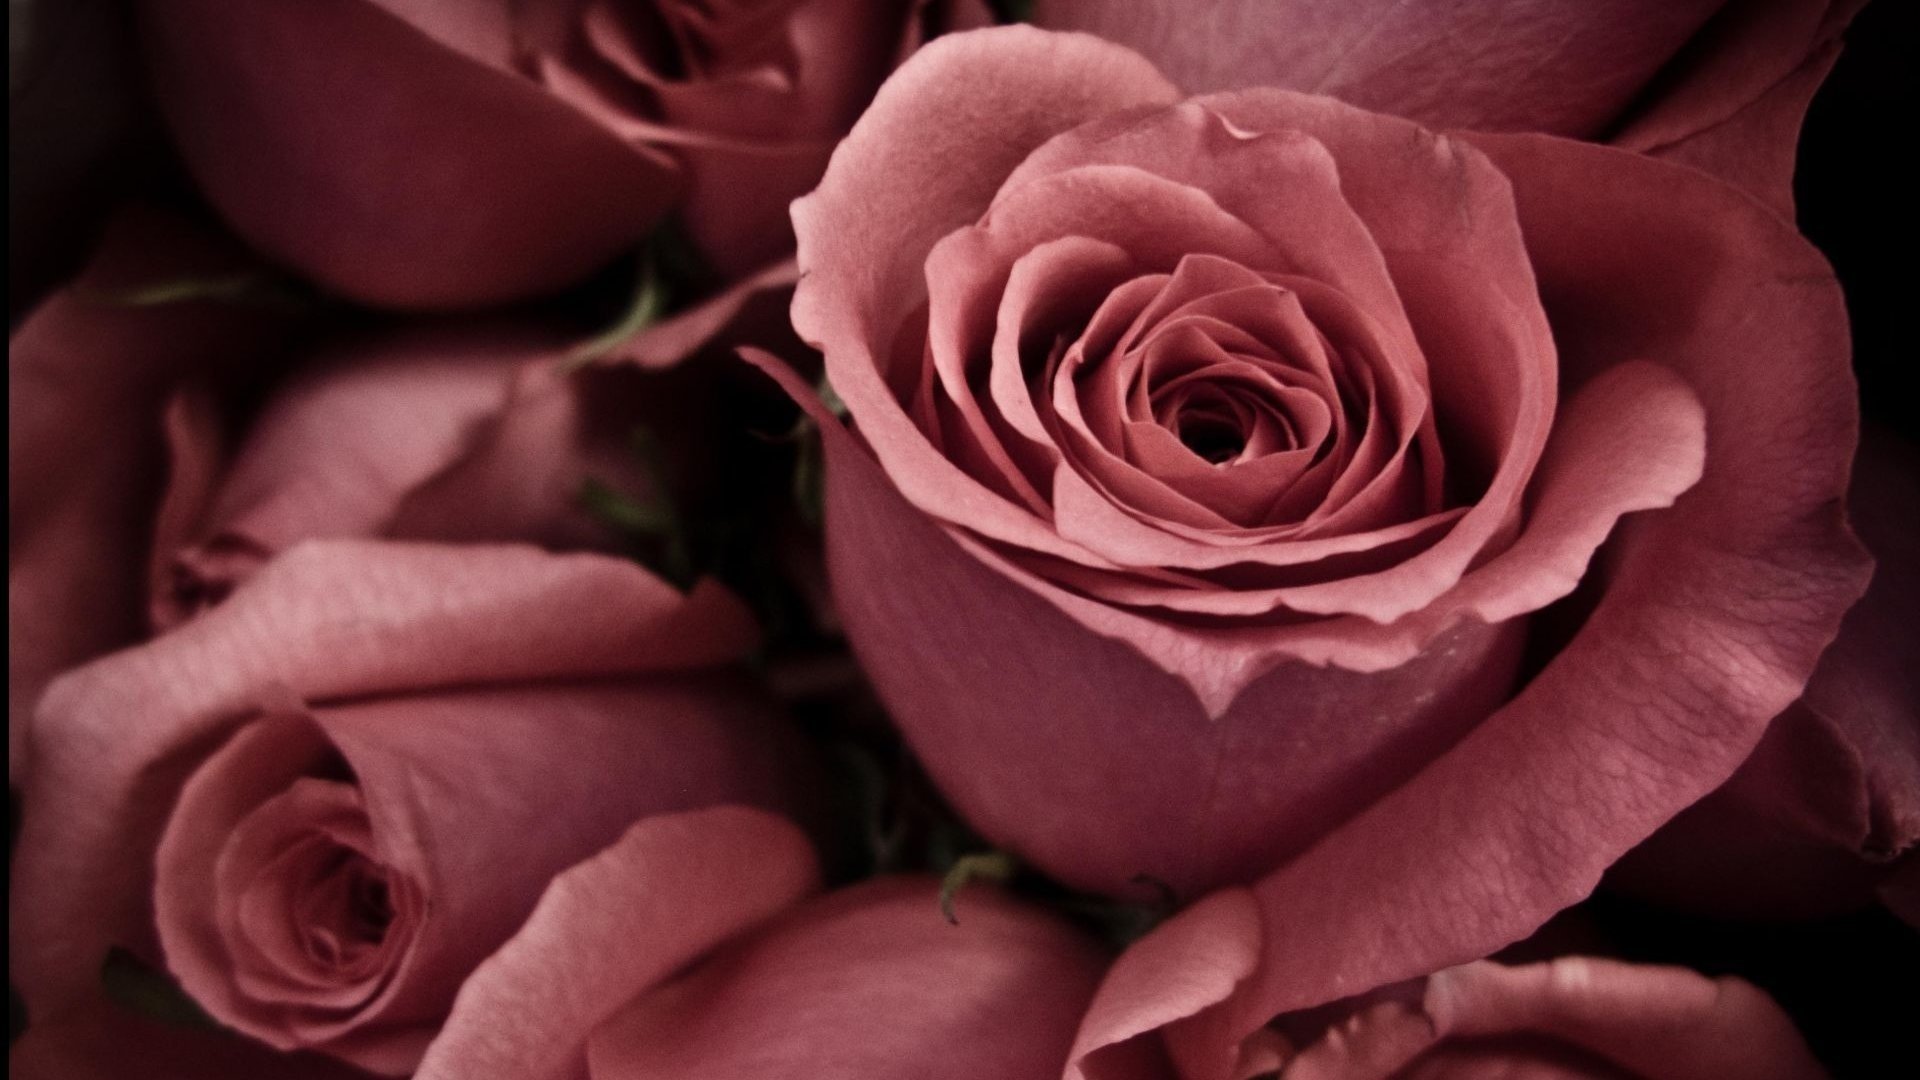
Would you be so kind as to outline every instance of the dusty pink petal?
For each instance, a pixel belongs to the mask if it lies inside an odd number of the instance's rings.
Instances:
[[[608,357],[608,362],[629,361],[647,369],[671,367],[713,342],[769,299],[778,299],[781,312],[774,320],[783,332],[786,327],[785,309],[789,290],[799,278],[798,266],[791,258],[770,264],[732,284],[714,296],[667,319],[655,323],[618,346]],[[740,329],[757,337],[758,324]]]
[[[1610,881],[1633,892],[1708,912],[1749,917],[1806,918],[1865,905],[1896,862],[1920,846],[1920,659],[1909,624],[1920,596],[1920,459],[1909,442],[1870,426],[1855,462],[1849,502],[1852,525],[1877,562],[1867,593],[1849,612],[1798,702],[1776,718],[1755,751],[1726,785],[1683,813],[1615,868]]]
[[[401,18],[363,0],[243,12],[217,0],[166,0],[140,6],[158,95],[184,157],[207,195],[244,237],[332,289],[366,302],[408,308],[475,306],[548,291],[570,283],[643,236],[671,205],[683,180],[669,158],[628,145],[526,80],[447,48]]]
[[[1513,967],[1482,961],[1442,971],[1429,979],[1423,1006],[1441,1038],[1468,1038],[1530,1033],[1550,1037],[1590,1052],[1647,1080],[1708,1080],[1736,1076],[1765,1080],[1823,1080],[1826,1076],[1786,1014],[1763,992],[1738,978],[1711,979],[1682,968],[1640,965],[1593,957],[1566,957],[1545,963]]]
[[[1801,123],[1809,102],[1839,55],[1841,34],[1867,0],[1755,0],[1725,4],[1663,77],[1671,82],[1610,139],[1616,145],[1703,169],[1753,193],[1787,217],[1793,212],[1792,176]]]
[[[936,881],[893,878],[869,882],[826,896],[708,959],[682,978],[645,994],[594,1033],[588,1044],[591,1074],[604,1080],[730,1080],[743,1076],[780,1075],[1052,1080],[1061,1072],[1073,1031],[1106,959],[1090,940],[1052,917],[1003,896],[989,886],[970,886],[957,897],[958,926],[941,918]]]
[[[803,278],[796,291],[793,318],[801,337],[825,352],[829,378],[904,491],[924,504],[944,504],[983,528],[996,520],[1043,545],[1052,532],[1035,528],[1027,512],[969,479],[929,443],[888,389],[882,369],[901,324],[926,298],[918,285],[927,253],[943,235],[978,220],[1011,168],[1048,137],[1111,111],[1174,100],[1177,91],[1136,55],[1094,39],[1009,27],[943,37],[919,51],[891,77],[835,154],[820,188],[793,206]],[[969,102],[964,113],[951,110],[953,101]]]
[[[168,964],[188,991],[218,1018],[275,1046],[315,1046],[375,1071],[397,1073],[412,1069],[468,973],[519,926],[552,876],[607,844],[632,822],[653,814],[734,801],[785,810],[798,808],[807,774],[792,736],[757,698],[720,680],[679,679],[447,692],[316,708],[310,717],[277,717],[251,724],[199,769],[184,790],[157,856],[156,913]],[[360,853],[381,876],[395,911],[371,965],[270,955],[251,980],[235,934],[259,941],[260,929],[235,924],[234,902],[247,879],[266,882],[300,868],[264,864],[275,848],[247,851],[246,841],[282,799],[317,781],[290,779],[316,770],[331,749],[352,769],[354,806],[372,846]],[[278,811],[293,818],[280,834],[322,830],[324,806]],[[296,934],[327,929],[298,923],[285,904],[267,916]],[[311,969],[301,986],[262,986],[261,975],[280,984]],[[281,880],[275,887],[299,895],[315,888]],[[407,919],[409,900],[422,911]],[[344,1001],[338,992],[363,987]]]
[[[712,947],[775,914],[818,888],[815,860],[805,836],[781,818],[739,807],[722,807],[645,819],[605,850],[556,876],[523,927],[467,979],[444,1026],[415,1075],[422,1080],[508,1077],[541,1080],[579,1072],[589,1032],[640,993]]]
[[[1757,741],[1767,721],[1794,698],[1863,582],[1864,559],[1839,522],[1838,501],[1857,424],[1842,304],[1824,263],[1780,218],[1701,174],[1619,152],[1539,136],[1478,139],[1512,180],[1570,382],[1631,358],[1669,365],[1694,389],[1706,411],[1709,451],[1704,478],[1667,511],[1633,520],[1607,549],[1604,595],[1577,635],[1518,696],[1415,778],[1258,883],[1268,962],[1224,1007],[1200,1018],[1183,1038],[1206,1047],[1223,1070],[1241,1038],[1281,1012],[1330,1000],[1486,953],[1517,938],[1591,889],[1606,865],[1676,812],[1723,781]]]
[[[148,874],[143,856],[159,838],[161,815],[195,761],[187,751],[229,731],[277,691],[313,701],[449,687],[636,674],[725,663],[745,654],[757,636],[741,603],[708,582],[684,596],[630,563],[590,555],[550,556],[528,547],[451,547],[355,541],[309,542],[278,558],[219,608],[140,649],[120,653],[68,674],[46,695],[32,725],[33,767],[24,796],[10,926],[16,977],[31,1008],[54,1007],[84,992],[109,944],[149,945],[142,914]]]
[[[1032,18],[1037,26],[1093,32],[1142,52],[1189,93],[1271,85],[1337,97],[1369,109],[1409,117],[1429,127],[1548,132],[1584,136],[1596,134],[1637,99],[1649,81],[1726,0],[1626,0],[1605,5],[1541,4],[1515,0],[1441,5],[1375,0],[1219,0],[1200,4],[1170,0],[1037,0]]]
[[[25,761],[24,730],[43,685],[58,671],[137,638],[144,628],[142,576],[165,472],[165,420],[169,400],[181,383],[241,372],[266,356],[285,319],[261,309],[212,301],[136,306],[120,302],[120,293],[182,279],[231,276],[252,270],[250,259],[178,221],[153,212],[130,210],[115,219],[87,273],[28,315],[9,339],[9,773],[14,778]],[[202,427],[181,413],[180,427]]]
[[[528,336],[497,326],[432,328],[335,346],[311,358],[295,378],[277,390],[251,424],[206,511],[186,537],[156,537],[152,608],[158,626],[173,626],[226,595],[264,559],[305,539],[383,535],[408,494],[459,458],[480,423],[503,409],[517,369],[541,350]],[[193,475],[178,468],[189,457],[190,443],[176,438],[175,488]],[[235,552],[247,552],[247,560],[220,557]]]
[[[1190,906],[1173,932],[1149,935],[1123,953],[1108,972],[1079,1026],[1070,1057],[1065,1080],[1148,1080],[1170,1074],[1171,1066],[1160,1060],[1165,1051],[1156,1034],[1169,1023],[1190,1016],[1226,997],[1252,970],[1251,959],[1258,954],[1260,930],[1258,906],[1244,889],[1223,889]]]
[[[1143,872],[1188,897],[1222,882],[1246,881],[1417,769],[1505,695],[1520,641],[1513,628],[1464,627],[1443,649],[1380,676],[1284,664],[1256,683],[1211,721],[1190,688],[1131,647],[1088,629],[945,533],[941,526],[907,505],[866,453],[838,425],[826,426],[829,572],[859,658],[935,779],[973,825],[1070,884],[1104,892],[1138,895]],[[1269,721],[1284,706],[1290,723]]]
[[[210,1028],[175,1026],[137,1015],[97,999],[50,1020],[37,1019],[9,1048],[8,1075],[19,1080],[124,1080],[135,1061],[139,1076],[153,1080],[256,1080],[266,1077],[287,1080],[366,1080],[367,1074],[332,1059],[313,1054],[282,1054],[234,1034]]]

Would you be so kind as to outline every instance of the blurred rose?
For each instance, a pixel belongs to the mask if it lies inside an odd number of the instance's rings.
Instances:
[[[1272,1060],[1286,1080],[1440,1080],[1447,1077],[1524,1076],[1552,1080],[1721,1080],[1824,1080],[1827,1074],[1811,1054],[1790,1019],[1760,989],[1735,978],[1710,979],[1683,968],[1639,965],[1592,957],[1565,957],[1548,962],[1511,967],[1486,961],[1451,968],[1396,990],[1398,996],[1364,1005],[1293,1052],[1280,1042]]]
[[[1544,134],[1451,138],[1324,98],[1260,89],[1186,100],[1137,55],[1090,38],[1011,28],[936,41],[901,68],[839,150],[820,189],[794,207],[802,274],[793,312],[855,424],[850,432],[826,413],[829,571],[850,639],[892,713],[955,807],[989,838],[1079,888],[1143,891],[1142,876],[1189,898],[1221,883],[1256,882],[1232,934],[1176,963],[1216,1055],[1281,1012],[1489,953],[1591,890],[1607,863],[1729,775],[1803,684],[1867,574],[1839,507],[1857,424],[1842,300],[1824,261],[1776,214],[1702,172]],[[1579,591],[1541,628],[1526,617]]]
[[[733,943],[677,980],[644,995],[595,1032],[589,1042],[590,1075],[596,1080],[730,1080],[745,1077],[912,1077],[916,1080],[1058,1080],[1073,1032],[1105,961],[1094,943],[1053,917],[980,886],[970,887],[957,898],[958,925],[949,925],[940,917],[937,882],[900,878],[867,882],[814,901],[753,937]]]
[[[190,167],[214,203],[250,242],[338,292],[372,303],[414,309],[480,305],[568,285],[637,241],[677,207],[699,252],[725,277],[737,276],[787,251],[786,203],[815,183],[830,150],[893,64],[929,30],[980,21],[971,0],[777,0],[773,3],[575,0],[509,4],[375,0],[241,7],[216,0],[144,2],[143,26],[161,104]]]
[[[1549,133],[1600,141],[1705,169],[1790,212],[1795,144],[1805,108],[1840,52],[1839,36],[1866,0],[1617,0],[1588,4],[1542,4],[1519,0],[1412,4],[1383,0],[1036,0],[1032,21],[1050,29],[1088,31],[1138,50],[1189,94],[1263,85],[1326,94],[1372,110],[1401,115],[1430,128]]]
[[[1848,497],[1852,523],[1878,563],[1866,596],[1850,610],[1799,700],[1775,720],[1753,754],[1727,784],[1677,817],[1611,871],[1610,883],[1643,896],[1711,913],[1776,918],[1806,918],[1861,907],[1878,895],[1910,922],[1920,925],[1920,699],[1920,642],[1910,624],[1920,605],[1920,456],[1911,444],[1884,430],[1869,428],[1856,463]]]
[[[9,362],[13,394],[12,731],[20,730],[44,681],[59,670],[183,620],[223,597],[272,555],[308,538],[370,536],[457,541],[524,541],[559,548],[611,548],[632,539],[610,529],[582,504],[587,485],[661,513],[657,550],[672,542],[670,512],[711,466],[707,423],[715,379],[696,365],[663,372],[701,343],[699,307],[627,343],[631,364],[571,365],[562,335],[551,329],[503,320],[437,321],[308,332],[299,347],[289,346],[291,319],[243,295],[220,301],[134,302],[143,292],[247,281],[215,258],[218,246],[157,215],[129,215],[117,226],[89,273],[37,309],[14,336]],[[647,455],[636,452],[635,433],[647,436]]]
[[[279,343],[290,321],[272,309],[207,299],[157,304],[129,302],[142,290],[185,279],[236,280],[258,269],[237,251],[154,212],[129,211],[116,218],[86,274],[34,310],[11,336],[9,354],[9,573],[10,777],[24,758],[18,737],[45,681],[66,667],[139,638],[145,629],[143,592],[156,513],[166,474],[165,403],[184,385],[229,387],[256,382],[279,368]]]
[[[735,598],[708,582],[684,596],[633,565],[594,555],[552,556],[527,548],[314,540],[272,560],[222,606],[156,640],[67,673],[48,692],[35,716],[12,898],[13,972],[37,1021],[86,1001],[109,945],[164,961],[185,990],[222,1023],[279,1049],[316,1049],[384,1075],[411,1072],[473,969],[523,926],[555,875],[590,857],[584,878],[622,883],[597,899],[649,912],[657,926],[627,959],[633,971],[659,959],[663,975],[735,929],[787,903],[810,887],[812,858],[797,830],[743,809],[696,826],[650,824],[669,812],[733,802],[786,810],[800,806],[809,777],[794,735],[726,666],[756,644],[751,619]],[[693,915],[666,919],[659,903],[692,902]]]

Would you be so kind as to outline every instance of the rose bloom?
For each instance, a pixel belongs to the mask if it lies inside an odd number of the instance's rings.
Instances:
[[[571,0],[511,4],[360,0],[314,5],[237,6],[217,0],[142,3],[141,26],[159,102],[187,164],[209,198],[249,243],[342,294],[374,304],[417,309],[481,305],[566,286],[639,240],[677,208],[696,248],[724,278],[737,276],[789,250],[785,204],[816,182],[829,152],[890,68],[928,33],[985,21],[972,0],[779,0],[773,3]]]
[[[21,730],[45,681],[65,668],[179,623],[218,601],[272,556],[307,538],[355,536],[538,543],[554,549],[612,549],[624,540],[581,507],[588,480],[642,504],[679,506],[690,491],[707,491],[712,441],[702,420],[718,387],[706,365],[682,363],[729,314],[697,307],[626,342],[621,362],[583,366],[570,361],[568,337],[552,326],[506,318],[435,320],[324,328],[247,300],[133,304],[126,297],[173,280],[222,280],[258,267],[169,217],[129,211],[114,223],[87,272],[33,311],[11,338],[13,547],[10,574],[12,733]],[[650,461],[633,450],[635,429],[648,434]]]
[[[538,905],[574,904],[581,889],[646,932],[622,934],[620,978],[636,990],[813,888],[815,870],[804,834],[753,806],[792,814],[805,808],[811,781],[803,744],[733,665],[758,643],[752,620],[740,602],[709,581],[683,595],[631,563],[596,555],[549,555],[530,547],[312,540],[272,560],[222,604],[174,631],[61,676],[35,713],[12,890],[12,971],[37,1024],[87,1006],[110,946],[165,965],[186,992],[222,1024],[280,1050],[313,1049],[383,1075],[411,1073],[451,1013],[489,1030],[527,1001],[468,985],[475,968],[519,935]],[[536,938],[518,950],[579,957],[580,941]],[[558,1068],[580,1043],[543,1039]],[[566,1009],[566,1022],[586,1025],[593,1017]]]
[[[837,152],[820,189],[794,206],[802,278],[792,311],[853,420],[850,430],[825,413],[829,568],[850,641],[909,741],[958,810],[986,836],[1074,887],[1133,896],[1218,894],[1137,944],[1101,990],[1123,1020],[1092,1039],[1127,1039],[1171,1023],[1192,1076],[1228,1075],[1240,1039],[1275,1015],[1491,953],[1588,892],[1611,860],[1726,778],[1800,689],[1868,573],[1840,506],[1858,426],[1841,296],[1824,262],[1785,220],[1748,195],[1695,169],[1549,135],[1448,136],[1322,97],[1259,88],[1187,99],[1135,53],[1086,37],[1010,27],[936,41],[901,68]]]

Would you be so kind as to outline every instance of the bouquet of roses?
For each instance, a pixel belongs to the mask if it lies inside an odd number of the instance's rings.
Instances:
[[[1887,378],[1891,271],[1855,259],[1842,283],[1797,218],[1840,258],[1873,190],[1845,138],[1799,137],[1861,0],[1350,0],[752,0],[44,0],[13,4],[10,509],[11,1069],[23,1077],[795,1080],[1210,1080],[1530,1076],[1699,1080],[1912,1074],[1920,973],[1920,455]],[[1876,107],[1855,75],[1819,99],[1834,132]],[[1861,65],[1894,33],[1878,7],[1852,28]]]

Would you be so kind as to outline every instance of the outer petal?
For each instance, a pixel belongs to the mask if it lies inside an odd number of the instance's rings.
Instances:
[[[945,923],[938,912],[936,882],[917,879],[883,879],[831,894],[752,938],[727,949],[675,982],[651,992],[597,1031],[588,1045],[592,1075],[603,1080],[733,1080],[740,1077],[914,1077],[918,1080],[1053,1080],[1060,1072],[1071,1035],[1105,959],[1078,931],[985,888],[971,887],[959,897],[957,926]]]
[[[1443,1080],[1450,1077],[1497,1076],[1559,1077],[1630,1076],[1638,1080],[1711,1080],[1735,1076],[1757,1080],[1824,1080],[1826,1075],[1787,1016],[1763,992],[1737,978],[1710,979],[1685,969],[1573,956],[1514,968],[1483,960],[1435,973],[1414,1002],[1387,1000],[1357,1012],[1285,1063],[1286,1080]]]
[[[365,1080],[367,1074],[327,1058],[311,1054],[285,1055],[222,1030],[170,1026],[97,1000],[50,1023],[35,1023],[9,1047],[8,1075],[19,1080],[122,1080],[136,1062],[139,1076],[151,1080],[255,1080],[267,1076],[282,1080]]]
[[[113,294],[186,277],[230,275],[251,265],[237,253],[157,213],[130,211],[118,218],[87,274],[31,314],[11,337],[9,353],[9,554],[10,776],[25,761],[21,736],[45,680],[67,667],[131,640],[144,629],[140,581],[162,479],[163,412],[175,385],[245,366],[265,351],[284,320],[257,309],[204,301],[134,307]]]
[[[672,204],[681,180],[666,158],[633,148],[525,80],[445,47],[398,17],[364,0],[241,8],[216,0],[156,0],[141,7],[159,97],[185,158],[212,201],[253,244],[345,295],[376,304],[413,308],[475,306],[543,292],[568,284],[643,236]]]
[[[1790,218],[1793,210],[1792,178],[1801,123],[1809,103],[1839,55],[1841,34],[1867,0],[1737,0],[1726,4],[1664,74],[1665,89],[1635,111],[1611,139],[1613,144],[1703,169],[1748,190]]]
[[[1800,700],[1775,720],[1754,753],[1726,785],[1682,814],[1617,866],[1609,881],[1638,894],[1714,913],[1802,918],[1870,903],[1876,883],[1893,872],[1889,864],[1920,849],[1920,649],[1909,623],[1920,602],[1920,457],[1912,445],[1885,431],[1870,429],[1855,464],[1849,501],[1853,525],[1876,558],[1875,575],[1865,597],[1848,612],[1838,637],[1823,656]]]
[[[1541,4],[1528,0],[1404,4],[1398,0],[1216,0],[1200,5],[1172,0],[1037,0],[1032,20],[1043,27],[1089,31],[1139,50],[1190,93],[1255,86],[1276,86],[1335,96],[1370,109],[1405,116],[1432,128],[1532,131],[1589,136],[1601,130],[1633,101],[1660,68],[1726,0],[1617,0],[1604,4]]]
[[[1838,504],[1857,421],[1841,300],[1825,264],[1786,223],[1757,203],[1695,173],[1627,154],[1544,137],[1481,137],[1478,141],[1511,176],[1570,383],[1631,356],[1671,365],[1694,387],[1708,414],[1707,474],[1671,510],[1634,521],[1605,553],[1603,594],[1576,636],[1518,696],[1422,773],[1260,883],[1267,963],[1228,1004],[1178,1035],[1225,1068],[1240,1038],[1279,1012],[1318,1003],[1493,951],[1591,890],[1605,866],[1668,817],[1721,782],[1756,743],[1766,722],[1795,696],[1864,581],[1866,561],[1841,524]]]
[[[1706,1080],[1735,1076],[1764,1080],[1822,1080],[1825,1074],[1784,1012],[1762,991],[1739,979],[1712,980],[1683,968],[1636,965],[1596,958],[1572,957],[1514,968],[1483,961],[1443,971],[1430,979],[1422,1006],[1441,1037],[1471,1038],[1534,1032],[1579,1047],[1650,1080]]]
[[[83,994],[110,942],[148,945],[144,907],[152,852],[168,805],[201,749],[255,711],[277,689],[315,702],[386,692],[628,674],[717,664],[739,657],[755,640],[750,618],[736,600],[706,583],[684,597],[631,564],[595,556],[549,556],[524,547],[447,548],[389,543],[312,542],[278,559],[220,608],[140,649],[117,654],[65,676],[48,694],[35,718],[32,750],[36,762],[25,793],[10,925],[14,971],[31,1009],[58,1008]]]
[[[779,912],[818,887],[816,861],[806,837],[780,817],[739,807],[722,807],[648,819],[634,826],[614,845],[556,877],[521,930],[467,979],[447,1021],[415,1075],[420,1080],[545,1080],[581,1068],[588,1033],[638,994],[720,942]]]

